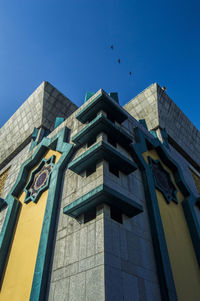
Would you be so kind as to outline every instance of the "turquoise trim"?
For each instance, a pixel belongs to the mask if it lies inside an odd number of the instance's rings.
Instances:
[[[72,161],[69,165],[68,168],[75,172],[75,173],[80,174],[84,171],[89,167],[96,165],[97,163],[98,162],[104,159],[110,163],[114,164],[116,168],[117,168],[125,174],[128,174],[136,170],[137,168],[136,164],[118,151],[118,150],[111,146],[107,143],[103,141],[100,141],[90,148],[77,158]]]
[[[200,201],[195,198],[185,181],[182,171],[177,163],[172,159],[170,157],[164,147],[158,139],[148,137],[138,128],[135,130],[137,143],[132,145],[133,150],[132,155],[136,162],[142,173],[144,184],[150,223],[151,226],[152,236],[156,258],[162,296],[163,300],[169,301],[173,301],[177,300],[176,292],[169,258],[164,232],[157,199],[153,177],[150,166],[145,161],[141,153],[151,149],[155,149],[159,155],[163,163],[171,169],[174,175],[176,183],[185,198],[182,205],[193,243],[194,248],[199,265],[200,265],[200,227],[193,207]]]
[[[2,282],[4,274],[4,270],[6,265],[12,239],[14,230],[18,215],[21,205],[19,202],[10,195],[6,198],[6,199],[8,206],[6,215],[2,229],[0,235],[0,287],[2,286]]]
[[[199,200],[197,199],[192,195],[189,196],[189,197],[182,202],[182,204],[184,212],[189,229],[192,240],[196,255],[199,266],[200,266],[200,225],[198,220],[196,214],[194,207],[199,205]]]
[[[50,261],[52,253],[52,249],[57,212],[62,180],[62,174],[68,163],[73,151],[72,145],[68,143],[64,142],[64,138],[62,141],[62,134],[60,139],[58,139],[56,150],[62,153],[62,155],[58,162],[55,166],[52,172],[50,183],[46,209],[43,224],[36,264],[33,281],[31,294],[30,301],[34,301],[38,300],[43,301],[45,298],[47,283],[49,272]],[[63,130],[60,131],[63,132]]]
[[[7,260],[16,222],[21,204],[16,198],[25,187],[30,170],[37,164],[49,149],[55,150],[62,153],[62,155],[52,172],[49,186],[49,190],[43,223],[38,251],[35,268],[30,298],[29,301],[40,301],[45,300],[45,296],[48,282],[50,262],[51,259],[55,227],[58,205],[63,172],[67,165],[73,151],[73,148],[71,144],[65,142],[67,139],[67,129],[63,128],[52,138],[45,137],[38,146],[38,147],[32,156],[25,162],[22,165],[16,182],[9,193],[6,199],[8,206],[8,208],[6,216],[0,236],[0,280],[2,282]]]
[[[168,251],[165,239],[164,231],[160,214],[155,188],[153,175],[150,167],[145,161],[142,155],[142,153],[148,150],[148,148],[155,148],[160,144],[159,139],[146,137],[144,133],[138,128],[136,130],[136,139],[137,143],[132,145],[133,153],[132,151],[133,156],[142,172],[142,174],[144,185],[150,224],[151,228],[153,244],[155,253],[155,257],[156,259],[162,298],[165,301],[177,301],[176,291],[172,272],[169,258]]]
[[[103,114],[100,114],[85,127],[74,136],[72,137],[72,141],[80,146],[86,143],[96,136],[100,133],[103,132],[112,137],[112,139],[127,149],[129,145],[132,141],[133,137],[129,134],[121,127],[117,125],[112,122]]]
[[[29,150],[30,151],[37,145],[37,141],[36,140],[38,135],[39,129],[35,128],[34,128],[31,138],[31,144]]]
[[[142,212],[143,211],[143,207],[135,201],[116,191],[112,189],[108,186],[104,184],[102,184],[76,200],[70,204],[64,207],[63,212],[63,213],[73,217],[74,218],[76,218],[87,211],[97,207],[99,205],[103,203],[107,204],[112,207],[118,208],[121,212],[125,214],[129,217],[132,217]]]
[[[64,118],[62,117],[56,117],[55,124],[54,125],[54,129],[55,129],[61,124],[64,122]]]
[[[80,111],[77,113],[76,117],[80,122],[85,123],[94,119],[98,113],[102,110],[107,113],[114,118],[117,122],[121,123],[127,119],[128,118],[128,114],[125,110],[121,108],[119,104],[118,104],[113,100],[104,92],[102,92],[97,96]]]
[[[158,138],[156,131],[152,130],[150,130],[150,133],[155,137],[153,138]]]
[[[86,92],[85,99],[84,98],[84,103],[92,97],[95,93],[96,92]]]
[[[32,139],[35,140],[36,140],[39,130],[38,128],[34,128],[32,135]]]

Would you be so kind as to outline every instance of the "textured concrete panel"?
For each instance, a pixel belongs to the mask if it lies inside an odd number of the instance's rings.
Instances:
[[[104,278],[104,267],[102,266],[86,271],[86,300],[89,301],[101,301],[105,300]]]
[[[71,277],[70,278],[69,296],[68,301],[78,301],[76,300],[82,301],[86,301],[85,292],[86,294],[85,277],[86,277],[85,272],[81,272],[83,273],[80,273]]]
[[[200,150],[200,133],[198,130],[187,117],[170,98],[162,88],[156,83],[150,86],[130,101],[124,107],[132,116],[138,120],[145,119],[147,126],[149,130],[158,128],[159,127],[166,130],[169,135],[178,145],[186,153],[195,161],[200,165],[200,160],[199,156]]]
[[[3,126],[0,130],[0,168],[6,164],[10,158],[10,156],[14,156],[18,150],[22,145],[26,145],[30,140],[34,127],[38,128],[43,127],[50,130],[53,130],[56,117],[64,117],[65,119],[71,115],[78,107],[73,103],[50,84],[47,82],[43,82],[12,116]]]

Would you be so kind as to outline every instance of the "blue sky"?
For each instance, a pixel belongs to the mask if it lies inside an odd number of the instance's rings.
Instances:
[[[200,79],[200,0],[174,1],[99,0],[0,0],[0,101],[1,105],[0,116],[0,125],[1,127],[43,80],[47,80],[79,106],[83,103],[86,91],[96,91],[101,88],[108,92],[117,91],[122,105],[127,102],[152,83],[156,82],[167,87],[167,93],[200,130],[200,123],[199,115],[200,107],[199,85]],[[109,49],[113,43],[114,50]],[[121,63],[116,63],[120,57]],[[132,76],[128,75],[131,70]]]

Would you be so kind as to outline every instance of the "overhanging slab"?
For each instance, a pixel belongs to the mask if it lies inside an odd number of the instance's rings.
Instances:
[[[79,112],[77,113],[76,118],[83,123],[85,123],[94,119],[101,110],[102,110],[114,118],[117,122],[121,123],[127,119],[128,117],[126,111],[121,108],[118,104],[107,95],[105,93],[101,92],[101,93]]]
[[[76,200],[70,204],[64,207],[63,212],[65,214],[70,216],[74,218],[76,218],[82,214],[103,203],[107,204],[112,207],[114,207],[120,210],[121,212],[129,217],[132,217],[142,212],[143,211],[143,207],[139,204],[133,200],[118,192],[109,187],[109,186],[102,184]]]
[[[125,174],[129,174],[137,169],[137,165],[132,161],[113,147],[111,146],[107,143],[103,141],[101,141],[97,143],[96,144],[70,163],[68,167],[71,170],[78,174],[80,174],[87,169],[87,168],[95,165],[100,161],[104,159],[115,166],[117,169],[121,171]]]
[[[91,139],[96,136],[100,133],[103,132],[110,136],[114,140],[124,147],[127,148],[129,145],[133,140],[132,136],[126,132],[123,128],[115,124],[102,114],[99,114],[99,115],[77,134],[72,138],[72,142],[73,142],[79,145],[82,145],[86,143]]]

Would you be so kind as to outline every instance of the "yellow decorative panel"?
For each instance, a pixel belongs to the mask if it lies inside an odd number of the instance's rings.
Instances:
[[[0,196],[2,194],[4,189],[5,183],[7,179],[9,173],[10,167],[4,171],[0,176]]]
[[[200,194],[200,177],[191,169],[190,168],[192,176],[194,180],[198,193]]]
[[[15,233],[10,252],[6,269],[5,274],[0,292],[0,301],[25,301],[29,300],[32,284],[35,266],[41,233],[47,200],[48,194],[48,189],[41,194],[41,195],[37,203],[29,202],[28,204],[24,203],[25,195],[24,191],[20,194],[19,200],[21,203],[21,207]],[[57,163],[61,155],[60,153],[55,151],[49,150],[44,157],[46,159],[50,158],[53,154],[56,157],[55,164]]]
[[[169,256],[173,275],[177,294],[178,300],[183,301],[193,301],[200,300],[200,272],[193,246],[188,227],[185,218],[183,208],[181,204],[184,198],[180,190],[176,184],[173,174],[169,168],[164,164],[163,164],[155,150],[151,150],[143,154],[145,160],[148,164],[148,155],[154,160],[160,160],[160,161],[164,169],[169,172],[173,183],[177,190],[177,194],[178,204],[174,202],[167,203],[162,193],[156,189],[156,193],[161,217]]]

